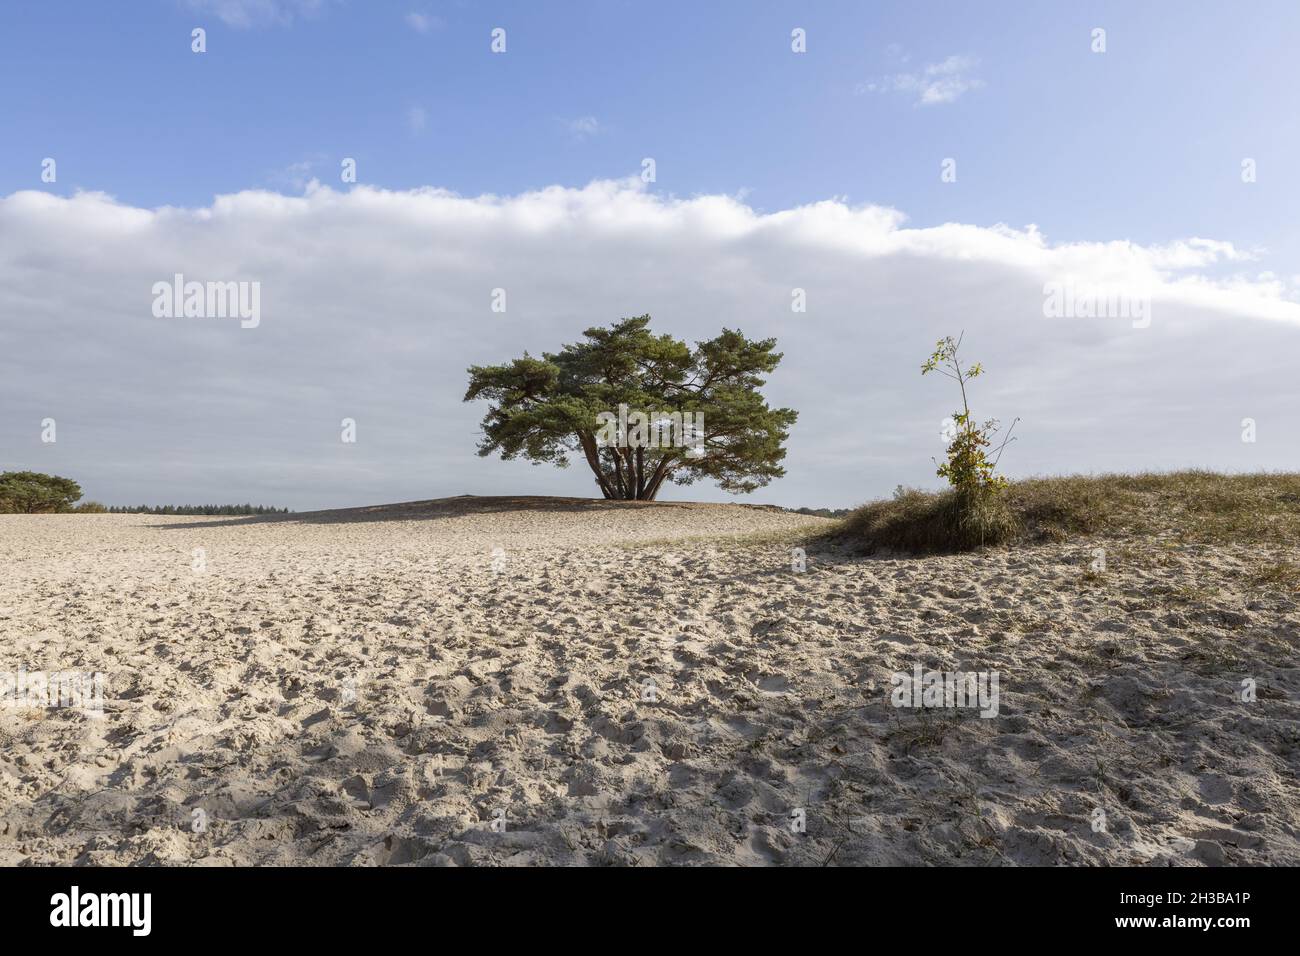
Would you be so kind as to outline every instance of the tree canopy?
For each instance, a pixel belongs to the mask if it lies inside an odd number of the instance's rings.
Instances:
[[[568,467],[571,455],[582,455],[605,499],[654,500],[666,481],[685,486],[701,479],[715,480],[727,492],[750,492],[783,475],[784,442],[798,414],[789,408],[771,409],[759,391],[782,358],[773,339],[749,340],[739,331],[725,329],[716,338],[691,346],[668,335],[654,335],[649,329],[649,314],[585,330],[584,340],[538,358],[528,354],[502,365],[471,367],[465,401],[485,399],[492,403],[482,422],[484,436],[477,453]]]
[[[66,478],[28,471],[0,472],[0,513],[24,513],[28,514],[65,511],[82,496],[82,491],[77,482]]]

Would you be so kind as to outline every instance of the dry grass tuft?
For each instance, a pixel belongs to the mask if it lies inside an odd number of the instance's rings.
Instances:
[[[1289,561],[1283,560],[1272,564],[1259,567],[1248,578],[1249,583],[1256,587],[1281,591],[1300,592],[1300,566]]]
[[[1005,543],[1059,541],[1094,535],[1112,537],[1161,537],[1189,543],[1295,544],[1300,538],[1300,473],[1275,473],[1228,475],[1204,471],[1037,478],[1014,482],[995,499],[965,502],[954,491],[930,492],[900,488],[893,499],[866,504],[845,518],[839,530],[840,536],[856,542],[865,550],[885,549],[918,553],[952,552]],[[1294,580],[1283,570],[1274,585]]]

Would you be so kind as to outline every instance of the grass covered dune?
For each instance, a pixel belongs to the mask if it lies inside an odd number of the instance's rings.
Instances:
[[[917,553],[950,553],[999,544],[1060,542],[1086,536],[1117,537],[1163,537],[1189,543],[1216,544],[1288,545],[1300,541],[1300,473],[1224,474],[1198,470],[1176,472],[1035,478],[1012,482],[1000,494],[963,498],[958,491],[927,492],[900,487],[893,498],[866,504],[845,518],[837,534],[866,551],[889,550]]]

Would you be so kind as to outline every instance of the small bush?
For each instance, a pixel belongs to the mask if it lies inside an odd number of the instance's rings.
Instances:
[[[87,501],[74,506],[71,510],[76,513],[88,513],[99,514],[108,513],[108,507],[98,501]]]
[[[870,546],[924,553],[967,550],[1004,543],[1019,534],[1019,524],[1005,499],[1006,479],[996,473],[997,460],[1010,439],[1009,432],[998,447],[989,452],[999,427],[996,419],[977,424],[968,402],[968,384],[985,371],[979,362],[964,368],[959,353],[961,338],[946,337],[937,343],[936,349],[922,367],[922,376],[935,371],[957,382],[963,407],[952,414],[953,430],[947,450],[947,460],[938,466],[936,474],[949,480],[950,488],[939,495],[900,488],[892,501],[868,505],[848,518],[846,529]]]
[[[936,349],[921,368],[921,375],[937,372],[955,381],[959,388],[963,407],[952,414],[953,432],[947,451],[947,460],[938,466],[937,474],[947,479],[952,487],[960,493],[956,501],[957,506],[968,503],[977,508],[988,507],[986,495],[994,495],[1006,487],[1007,482],[995,472],[1002,450],[1012,440],[1009,433],[991,455],[988,450],[999,430],[997,419],[990,419],[982,425],[977,424],[969,405],[967,387],[972,380],[984,374],[983,366],[977,362],[966,368],[962,367],[959,351],[963,336],[956,339],[945,337],[936,344]]]

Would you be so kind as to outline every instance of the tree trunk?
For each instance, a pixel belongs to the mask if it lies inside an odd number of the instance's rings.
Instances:
[[[647,500],[655,500],[662,484],[666,478],[670,475],[673,456],[665,455],[660,461],[652,474],[647,487]]]
[[[579,440],[587,461],[605,498],[612,500],[615,496],[611,487],[600,467],[597,447],[593,436],[586,434],[579,434]]]
[[[663,482],[670,473],[667,469],[657,472],[657,476],[653,479],[647,491],[647,500],[655,500]]]
[[[622,465],[622,458],[616,447],[609,450],[614,463],[615,475],[619,498],[626,499],[630,497],[628,493],[628,487],[624,477]]]
[[[596,445],[593,435],[580,434],[578,438],[587,462],[605,499],[612,500],[626,500],[655,501],[665,479],[670,476],[672,457],[666,456],[647,474],[644,447],[623,449],[606,446],[612,466],[612,472],[602,467],[600,456],[601,448]]]

